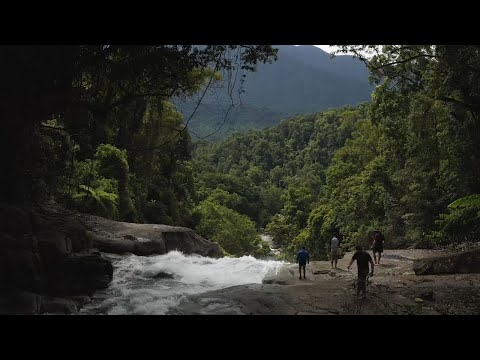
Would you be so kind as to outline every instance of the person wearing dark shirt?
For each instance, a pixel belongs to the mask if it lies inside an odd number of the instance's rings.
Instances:
[[[306,264],[309,263],[309,255],[305,248],[306,247],[302,247],[302,250],[299,251],[297,255],[297,261],[299,265],[299,271],[300,275],[299,279],[302,279],[301,271],[303,267],[303,279],[306,279],[305,274],[306,268]]]
[[[380,231],[376,230],[373,234],[373,245],[372,245],[374,260],[375,260],[375,264],[380,264],[381,255],[383,251],[384,236],[383,235]],[[378,263],[377,260],[376,253],[378,253]]]
[[[360,295],[361,291],[365,297],[366,291],[366,279],[369,272],[369,262],[371,265],[371,269],[370,276],[372,276],[374,271],[374,263],[369,253],[364,251],[361,245],[356,246],[356,251],[351,260],[348,266],[348,270],[356,259],[357,263],[358,270],[357,291],[357,295]]]

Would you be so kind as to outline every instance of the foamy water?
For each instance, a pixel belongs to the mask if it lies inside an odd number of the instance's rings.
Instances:
[[[93,303],[82,309],[83,314],[165,314],[176,307],[186,296],[243,284],[261,283],[266,274],[270,271],[277,272],[284,262],[260,260],[250,256],[246,256],[239,258],[224,258],[216,259],[193,255],[185,255],[180,252],[173,251],[163,255],[145,257],[133,255],[115,256],[109,256],[114,266],[114,274],[112,283],[108,289],[96,293]]]

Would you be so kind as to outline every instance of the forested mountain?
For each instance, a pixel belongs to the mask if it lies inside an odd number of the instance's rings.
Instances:
[[[337,234],[346,248],[358,243],[369,246],[372,230],[383,230],[389,247],[421,246],[429,247],[468,241],[478,241],[480,230],[480,141],[478,77],[478,60],[480,53],[476,46],[384,46],[383,55],[372,57],[369,65],[378,84],[371,102],[362,104],[356,108],[349,107],[308,115],[294,117],[270,129],[235,135],[218,144],[198,144],[194,159],[195,186],[202,211],[200,219],[214,216],[213,207],[225,207],[250,218],[259,229],[263,227],[290,256],[302,245],[307,245],[314,258],[326,259],[329,238]],[[214,230],[202,228],[205,234]],[[360,46],[353,49],[365,50]]]
[[[259,65],[256,72],[247,74],[243,83],[241,76],[237,75],[236,86],[231,85],[231,99],[228,95],[229,84],[208,93],[189,123],[189,127],[195,135],[206,136],[222,127],[219,131],[210,137],[211,140],[218,140],[236,131],[265,128],[279,122],[283,118],[297,114],[310,113],[369,100],[374,87],[368,82],[368,71],[362,62],[347,55],[331,58],[330,54],[316,47],[308,45],[297,46],[289,45],[278,45],[278,59],[274,64]],[[179,111],[187,118],[193,113],[196,103],[190,100],[186,102],[178,101]],[[225,119],[225,111],[232,102],[236,105]],[[239,96],[238,91],[241,87],[244,91]]]
[[[321,49],[308,45],[297,46],[287,45],[276,46],[279,50],[279,60],[270,66],[259,66],[257,72],[246,76],[244,102],[251,105],[264,106],[290,114],[310,113],[350,104],[356,104],[370,99],[373,89],[368,80],[368,71],[362,62],[350,56],[341,56],[331,59],[330,55]]]
[[[222,107],[217,103],[202,103],[194,113],[195,105],[193,102],[187,102],[179,105],[179,111],[187,116],[186,121],[193,112],[194,116],[190,120],[188,126],[191,136],[193,142],[203,139],[207,139],[210,141],[216,141],[224,139],[229,135],[236,132],[244,132],[253,129],[261,129],[273,126],[279,123],[280,120],[289,116],[279,111],[275,111],[267,107],[261,107],[244,104],[236,105],[229,110],[228,105]]]
[[[201,223],[204,218],[215,217],[219,207],[232,210],[250,219],[252,226],[272,234],[277,245],[287,248],[301,231],[307,227],[310,213],[314,210],[324,196],[328,170],[334,155],[350,139],[357,124],[366,119],[368,104],[361,104],[358,108],[347,107],[314,114],[300,115],[283,121],[277,126],[261,131],[253,131],[243,134],[238,133],[219,143],[202,142],[196,144],[193,165],[196,195],[203,212],[195,217]],[[218,230],[213,227],[209,229],[199,228],[200,232],[207,236],[214,234]]]

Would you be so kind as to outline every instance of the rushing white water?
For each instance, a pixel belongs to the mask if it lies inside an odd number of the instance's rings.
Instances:
[[[259,260],[249,256],[238,258],[223,258],[217,259],[204,257],[196,255],[185,255],[180,252],[173,251],[164,255],[145,257],[133,255],[117,256],[110,256],[114,266],[113,281],[108,289],[96,294],[97,299],[91,304],[83,309],[82,314],[166,314],[170,309],[175,308],[185,296],[196,294],[242,284],[261,283],[266,274],[270,271],[277,271],[282,266],[283,262]]]

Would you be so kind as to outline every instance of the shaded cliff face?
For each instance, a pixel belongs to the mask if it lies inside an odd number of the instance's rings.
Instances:
[[[223,256],[223,252],[218,244],[205,239],[197,234],[191,229],[182,227],[154,224],[142,224],[119,222],[105,219],[100,217],[83,214],[78,216],[89,230],[88,234],[90,235],[96,248],[103,252],[118,254],[131,253],[142,256],[155,255],[160,255],[175,250],[188,254],[197,254],[210,257],[219,257]]]
[[[77,218],[76,214],[57,206],[11,206],[0,203],[0,313],[9,314],[64,313],[75,313],[81,305],[89,301],[89,297],[97,290],[107,288],[113,277],[113,268],[111,262],[91,247],[91,241],[86,232],[85,227]]]

